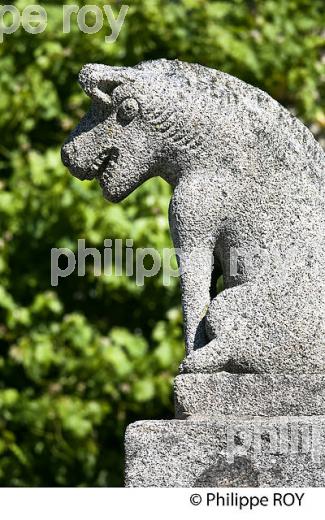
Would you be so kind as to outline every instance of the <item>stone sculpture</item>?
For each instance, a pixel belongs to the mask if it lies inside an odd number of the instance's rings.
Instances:
[[[165,60],[144,63],[132,68],[86,65],[80,73],[79,83],[93,101],[90,110],[64,145],[61,159],[80,180],[97,178],[108,201],[119,202],[150,177],[160,176],[173,186],[173,194],[170,205],[170,227],[180,266],[186,349],[186,356],[175,386],[176,414],[178,418],[209,416],[210,422],[214,416],[240,415],[237,398],[242,401],[246,416],[319,415],[324,412],[321,402],[325,391],[325,242],[325,198],[324,153],[307,128],[267,94],[229,75],[197,65]],[[134,465],[129,471],[129,485],[194,485],[187,473],[177,480],[172,466],[154,482],[152,466],[142,467],[134,476]],[[266,481],[255,477],[247,480],[248,484],[283,485],[294,482],[292,476]],[[215,272],[222,269],[225,289],[220,295],[216,295]],[[140,423],[131,429],[129,445],[135,442],[132,436],[142,432]],[[297,403],[299,386],[306,385],[303,402]],[[205,443],[207,426],[196,423]],[[178,421],[167,421],[166,429],[177,430]],[[226,483],[232,483],[228,464]],[[224,393],[222,406],[218,399]],[[205,476],[206,486],[212,480]]]

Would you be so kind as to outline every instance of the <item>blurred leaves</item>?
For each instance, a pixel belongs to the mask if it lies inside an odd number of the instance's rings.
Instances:
[[[62,32],[62,2],[47,5],[48,25],[44,33],[32,36],[22,30],[5,37],[0,47],[0,228],[0,486],[101,486],[122,485],[123,437],[127,423],[139,419],[172,416],[171,384],[183,352],[179,288],[175,279],[169,287],[163,287],[162,275],[146,280],[145,287],[138,287],[133,277],[93,276],[89,263],[85,277],[72,276],[61,280],[57,289],[50,286],[50,250],[56,247],[68,247],[77,252],[77,239],[85,239],[87,247],[103,249],[104,239],[134,239],[134,247],[170,247],[167,216],[170,189],[162,180],[151,180],[118,206],[106,204],[97,185],[73,179],[61,164],[59,147],[90,104],[76,82],[78,71],[85,62],[100,62],[113,65],[133,65],[140,60],[163,57],[198,62],[228,72],[265,90],[299,116],[321,141],[325,125],[324,98],[325,59],[324,44],[324,8],[322,0],[231,0],[226,2],[199,0],[133,0],[117,42],[109,45],[104,39],[110,32],[107,22],[99,33],[92,35],[81,33],[73,16],[69,35]],[[22,0],[15,4],[22,10],[28,3]],[[121,3],[111,1],[117,13]]]

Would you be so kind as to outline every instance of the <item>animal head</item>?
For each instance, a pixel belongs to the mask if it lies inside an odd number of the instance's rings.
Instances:
[[[194,120],[200,118],[200,109],[198,100],[193,94],[193,86],[186,73],[187,64],[176,61],[158,60],[151,62],[146,62],[133,68],[116,67],[94,64],[84,66],[79,75],[79,82],[84,91],[92,100],[90,110],[80,122],[62,148],[62,159],[73,175],[82,180],[97,178],[103,190],[104,195],[109,201],[117,202],[123,199],[145,180],[155,175],[161,175],[166,177],[165,172],[170,174],[186,162],[184,155],[185,151],[190,156],[200,142],[199,123]]]

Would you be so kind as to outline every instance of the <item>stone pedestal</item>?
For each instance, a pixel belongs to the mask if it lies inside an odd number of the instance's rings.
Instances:
[[[292,487],[325,486],[325,375],[247,375],[220,373],[215,374],[191,374],[178,376],[175,381],[175,397],[176,419],[168,421],[140,421],[129,426],[126,435],[126,487]]]

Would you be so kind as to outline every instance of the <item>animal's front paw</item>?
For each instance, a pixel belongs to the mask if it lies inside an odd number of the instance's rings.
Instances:
[[[226,370],[226,368],[231,362],[232,357],[230,351],[226,349],[218,347],[215,341],[211,341],[208,345],[191,353],[184,359],[179,368],[180,373],[212,373]]]

